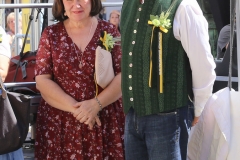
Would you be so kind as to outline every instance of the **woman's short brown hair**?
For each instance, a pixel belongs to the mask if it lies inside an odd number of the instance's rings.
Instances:
[[[65,16],[64,15],[65,10],[64,7],[63,3],[62,1],[64,0],[54,0],[53,6],[52,8],[52,12],[54,19],[55,20],[59,21],[63,21],[69,17]],[[95,16],[99,14],[102,9],[102,4],[101,0],[91,0],[91,7],[90,16]]]

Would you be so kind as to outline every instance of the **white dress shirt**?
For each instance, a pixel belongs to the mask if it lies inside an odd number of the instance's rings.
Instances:
[[[208,24],[196,0],[183,0],[179,6],[175,15],[173,25],[173,29],[175,38],[179,40],[182,44],[185,51],[189,59],[192,72],[193,91],[194,95],[195,116],[199,117],[201,114],[207,101],[212,94],[212,90],[216,75],[214,70],[216,65],[215,64],[214,59],[211,53],[211,50],[209,42],[208,28]]]

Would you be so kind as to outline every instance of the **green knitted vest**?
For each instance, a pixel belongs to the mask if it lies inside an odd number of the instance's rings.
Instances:
[[[152,88],[149,88],[148,84],[149,70],[149,53],[151,45],[150,41],[151,37],[152,26],[148,24],[150,14],[155,15],[160,15],[161,12],[167,10],[171,4],[172,0],[145,0],[145,3],[141,5],[138,0],[125,0],[123,5],[121,18],[122,54],[122,79],[123,107],[126,114],[132,106],[139,116],[154,114],[161,112],[167,112],[186,105],[188,100],[188,82],[191,89],[191,74],[190,65],[187,57],[182,47],[181,42],[176,40],[173,34],[173,28],[169,29],[168,33],[163,33],[163,72],[164,76],[163,93],[159,94],[157,87],[157,78],[158,74],[157,61],[158,47],[157,32],[154,33],[152,46],[153,54],[153,75]],[[174,15],[177,9],[182,0],[179,0],[172,10],[169,18],[173,24]]]

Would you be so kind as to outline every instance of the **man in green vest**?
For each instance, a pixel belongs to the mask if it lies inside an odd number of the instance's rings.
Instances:
[[[187,146],[188,138],[191,126],[197,124],[198,119],[202,112],[207,101],[212,94],[212,88],[216,77],[214,69],[215,65],[209,44],[208,25],[196,0],[124,0],[121,15],[121,25],[122,67],[122,89],[123,105],[126,116],[125,131],[124,140],[126,160],[185,160],[187,156]]]

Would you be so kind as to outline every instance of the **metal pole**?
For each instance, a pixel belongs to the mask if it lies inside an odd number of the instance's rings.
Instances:
[[[4,85],[6,88],[19,87],[24,87],[22,86],[26,87],[29,87],[37,85],[36,84],[36,82],[19,82],[15,83],[4,83]]]
[[[5,16],[0,16],[0,26],[2,26],[5,30]],[[0,15],[5,15],[5,9],[0,9]],[[0,0],[0,3],[3,4],[5,3],[5,0]]]
[[[28,34],[30,34],[30,50],[35,50],[35,36],[36,38],[35,34],[38,32],[36,30],[35,32],[36,27],[35,23],[36,24],[34,20],[34,17],[36,17],[36,9],[33,9],[33,20],[32,21],[30,30]],[[34,3],[35,0],[32,0],[29,2]],[[39,9],[41,9],[40,7]]]
[[[0,9],[7,8],[52,8],[53,3],[41,3],[35,4],[31,3],[27,4],[27,3],[25,4],[2,4],[0,5]],[[102,2],[103,7],[109,7],[122,6],[123,2]]]
[[[236,5],[236,24],[237,40],[237,51],[238,67],[238,92],[240,89],[240,4],[239,0],[237,0]]]
[[[14,55],[11,56],[15,56],[17,55],[21,52],[20,51],[19,45],[20,47],[19,41],[19,37],[16,35],[19,34],[19,8],[15,8],[14,12],[15,16],[15,34],[14,39],[15,43],[13,44],[15,44],[15,48],[14,53],[15,51]],[[17,4],[19,3],[19,0],[15,0],[14,3]]]
[[[234,19],[236,11],[236,1],[234,0],[230,0],[230,55],[229,70],[229,77],[228,86],[231,91],[232,87],[232,79],[231,81],[232,75],[232,62],[233,46],[234,30],[234,26],[235,24]]]

